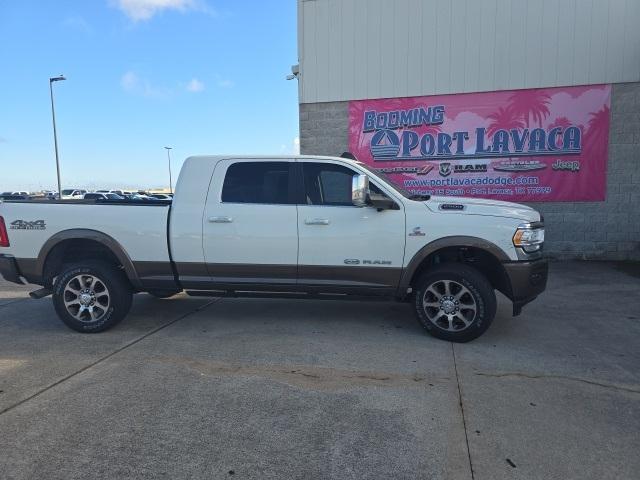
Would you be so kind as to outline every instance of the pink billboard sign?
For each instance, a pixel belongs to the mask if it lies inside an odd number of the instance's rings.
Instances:
[[[611,89],[610,85],[583,86],[402,98],[351,101],[349,105],[349,150],[361,161],[390,177],[392,181],[414,193],[437,195],[469,196],[522,202],[553,201],[601,201],[605,200]]]

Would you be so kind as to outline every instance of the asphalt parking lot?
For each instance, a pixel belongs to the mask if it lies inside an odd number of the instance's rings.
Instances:
[[[189,298],[181,295],[165,301],[138,294],[130,315],[119,327],[99,335],[84,335],[68,330],[55,316],[50,300],[27,300],[28,288],[0,284],[0,479],[153,478],[406,479],[633,479],[640,470],[640,277],[637,269],[612,264],[553,263],[548,291],[516,318],[509,317],[509,304],[501,298],[496,322],[482,338],[463,346],[433,339],[422,332],[407,305],[393,303]]]

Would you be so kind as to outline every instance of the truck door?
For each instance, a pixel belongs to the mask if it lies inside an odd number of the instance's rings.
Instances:
[[[299,250],[298,285],[309,285],[324,286],[324,290],[375,289],[387,294],[398,286],[402,269],[405,244],[405,213],[401,202],[397,201],[398,209],[378,211],[371,207],[357,207],[352,204],[351,193],[353,175],[360,173],[343,164],[302,160],[299,162],[304,190],[304,198],[298,208]],[[372,181],[371,188],[378,193],[386,193]]]
[[[295,285],[298,253],[297,212],[293,187],[292,161],[276,161],[244,159],[222,160],[216,167],[209,190],[203,220],[203,242],[205,261],[212,283],[220,287],[236,288],[245,285],[255,289],[268,284]]]

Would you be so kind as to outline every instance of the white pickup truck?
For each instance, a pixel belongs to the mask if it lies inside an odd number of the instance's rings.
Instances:
[[[289,157],[257,157],[203,156],[188,158],[182,168],[173,202],[90,201],[0,202],[0,273],[11,282],[40,284],[43,288],[31,294],[37,299],[52,294],[56,312],[66,325],[81,332],[99,332],[111,327],[127,316],[135,292],[147,292],[163,299],[184,290],[191,296],[282,296],[296,298],[358,298],[375,296],[411,302],[421,324],[432,336],[461,343],[478,337],[488,328],[496,312],[496,289],[512,300],[514,316],[546,288],[548,265],[542,254],[544,228],[540,214],[527,206],[504,202],[466,198],[416,196],[404,191],[361,162],[344,158],[301,156]]]

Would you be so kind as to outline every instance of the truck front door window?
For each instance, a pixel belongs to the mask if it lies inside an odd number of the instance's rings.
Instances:
[[[222,190],[222,202],[229,203],[275,204],[294,204],[289,194],[289,162],[240,162],[228,166]]]
[[[312,163],[303,163],[303,175],[305,186],[306,205],[345,206],[352,206],[352,177],[358,173],[349,168],[334,164]],[[381,190],[372,183],[370,183],[370,189],[372,193],[383,194]]]

